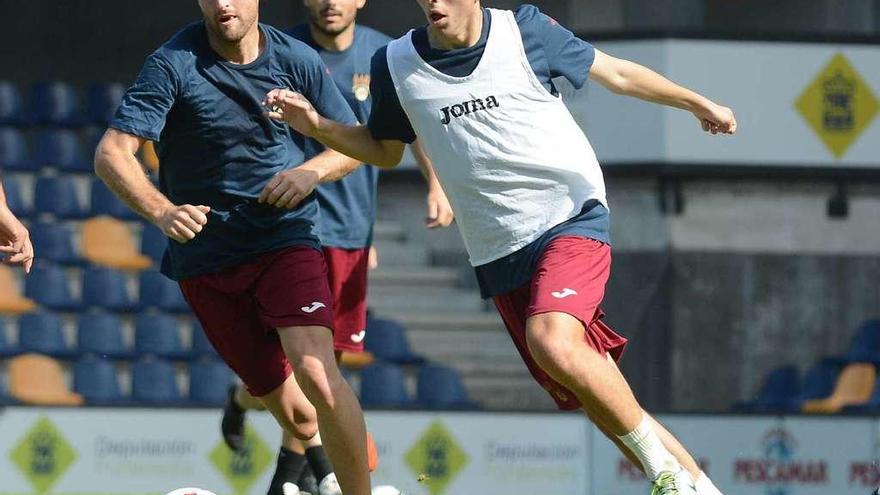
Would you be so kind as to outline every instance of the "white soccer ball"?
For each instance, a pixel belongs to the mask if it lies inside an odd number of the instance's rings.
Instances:
[[[165,495],[215,495],[213,492],[206,490],[198,488],[181,488],[171,491]]]
[[[384,485],[380,486],[372,488],[372,495],[403,495],[400,491],[394,487],[389,485]]]

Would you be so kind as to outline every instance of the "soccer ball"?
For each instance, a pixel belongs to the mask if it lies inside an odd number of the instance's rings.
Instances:
[[[179,488],[168,493],[165,495],[215,495],[214,493],[209,491],[198,488]]]
[[[392,486],[388,485],[384,485],[380,486],[372,488],[372,495],[403,495],[399,490]]]

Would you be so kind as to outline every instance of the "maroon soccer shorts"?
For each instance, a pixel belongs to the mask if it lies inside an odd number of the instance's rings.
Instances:
[[[260,255],[252,261],[215,272],[180,281],[180,285],[184,296],[200,321],[209,340],[224,360],[243,381],[253,396],[260,397],[272,392],[284,382],[292,371],[275,329],[296,326],[322,326],[333,330],[333,303],[328,283],[327,267],[321,251],[305,246],[295,246]]]
[[[364,340],[366,329],[367,297],[367,281],[369,248],[351,249],[324,247],[323,249],[328,268],[328,278],[331,292],[333,297],[334,317],[334,346],[336,351],[362,352],[364,348]]]
[[[569,410],[580,408],[581,404],[575,394],[549,376],[533,359],[526,342],[526,320],[531,316],[551,312],[560,312],[568,314],[580,320],[584,326],[584,343],[603,355],[608,354],[616,361],[620,359],[627,341],[601,321],[603,313],[599,306],[604,296],[605,286],[610,273],[611,251],[609,245],[590,239],[573,236],[563,236],[555,239],[548,244],[538,262],[531,283],[510,292],[492,298],[519,352],[535,380],[550,394],[560,409]]]

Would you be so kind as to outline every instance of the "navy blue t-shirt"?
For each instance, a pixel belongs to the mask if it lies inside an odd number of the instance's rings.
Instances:
[[[221,58],[209,45],[205,25],[199,21],[186,27],[148,57],[136,81],[127,91],[110,127],[154,141],[160,162],[160,190],[175,204],[207,205],[211,208],[205,228],[190,242],[183,244],[170,240],[162,264],[162,272],[177,281],[252,260],[255,255],[293,245],[320,246],[314,230],[318,207],[314,194],[307,198],[296,209],[288,210],[256,202],[260,194],[274,174],[300,165],[304,160],[304,138],[284,123],[268,119],[261,103],[267,93],[276,88],[287,88],[303,93],[321,113],[341,122],[354,123],[356,119],[315,51],[304,44],[267,25],[259,25],[265,45],[258,58],[250,64],[233,64]]]
[[[317,195],[320,210],[318,228],[321,243],[326,246],[348,249],[366,248],[371,244],[376,205],[375,197],[379,171],[376,167],[364,165],[341,180],[319,185]],[[315,42],[308,25],[304,24],[292,29],[289,34],[316,50],[328,68],[331,76],[355,114],[359,122],[366,123],[369,117],[371,104],[370,91],[370,68],[371,58],[377,50],[387,45],[391,38],[369,27],[356,25],[353,44],[343,52],[326,50]],[[323,151],[325,147],[316,140],[306,139],[306,158]]]
[[[515,18],[520,31],[529,64],[540,82],[553,94],[559,94],[551,79],[564,76],[575,88],[581,88],[586,82],[596,53],[591,44],[578,38],[570,31],[532,5],[524,5],[515,10]],[[595,199],[585,203],[578,215],[550,229],[532,243],[502,258],[474,268],[483,298],[507,293],[526,284],[531,280],[537,262],[548,243],[559,236],[578,236],[593,239],[610,244],[610,216],[608,210]],[[412,142],[415,138],[415,133],[400,103],[388,68],[386,50],[382,49],[374,57],[372,63],[372,80],[373,108],[368,126],[373,136],[378,139]],[[474,46],[451,50],[441,50],[430,47],[426,26],[412,32],[412,42],[420,56],[435,69],[455,77],[463,77],[473,72],[483,55],[491,26],[491,15],[484,9],[481,37]]]

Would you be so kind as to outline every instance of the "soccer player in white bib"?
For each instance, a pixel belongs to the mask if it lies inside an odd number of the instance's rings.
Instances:
[[[428,26],[411,31],[374,56],[371,71],[372,112],[368,125],[351,126],[322,117],[301,94],[275,89],[265,98],[270,117],[284,120],[296,130],[360,161],[390,167],[399,163],[405,144],[418,138],[436,166],[436,172],[456,214],[460,230],[484,297],[492,298],[530,372],[562,409],[581,409],[652,480],[652,493],[666,495],[717,495],[721,494],[679,442],[641,408],[616,364],[627,341],[602,322],[601,302],[610,270],[609,216],[602,173],[590,143],[559,97],[551,78],[564,76],[578,89],[590,78],[614,92],[690,111],[704,130],[713,134],[734,134],[737,125],[732,111],[639,65],[604,54],[528,4],[513,11],[484,9],[478,0],[416,0],[428,19]]]

